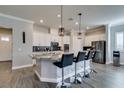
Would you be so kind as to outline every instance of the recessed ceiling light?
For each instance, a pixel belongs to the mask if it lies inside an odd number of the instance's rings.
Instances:
[[[75,22],[75,25],[78,25],[78,22]]]
[[[59,18],[62,16],[59,14],[56,16]]]
[[[41,18],[40,23],[43,23],[43,20]]]

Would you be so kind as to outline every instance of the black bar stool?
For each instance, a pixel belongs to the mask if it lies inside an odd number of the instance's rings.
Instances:
[[[86,74],[86,61],[90,59],[90,51],[87,51],[85,56],[84,65],[84,70],[83,73],[84,71],[83,77],[86,78],[84,77],[88,78],[89,77],[89,73]]]
[[[93,68],[93,66],[91,66],[92,64],[92,59],[94,59],[96,52],[97,51],[88,51],[88,52],[85,59],[84,64],[84,76],[82,77],[87,78],[89,78],[91,73],[93,72],[97,73]],[[86,61],[89,60],[90,60],[90,71],[89,73],[88,71],[86,75],[86,69],[85,70],[86,66]]]
[[[78,54],[76,58],[75,57],[73,61],[75,64],[75,76],[74,83],[76,84],[80,84],[81,82],[81,81],[77,79],[77,63],[84,60],[85,58],[85,56],[86,52],[78,52]]]
[[[95,58],[96,52],[97,51],[91,51],[91,58],[90,56],[91,60],[91,67],[90,65],[91,70],[90,73],[95,72],[93,73],[97,73],[98,72],[94,70],[93,67],[92,63],[94,58]]]
[[[70,54],[63,54],[62,57],[61,61],[53,63],[54,65],[60,68],[62,68],[62,85],[59,87],[63,88],[66,88],[67,87],[64,83],[64,67],[66,67],[72,65],[73,61],[73,58],[74,54],[72,53]]]

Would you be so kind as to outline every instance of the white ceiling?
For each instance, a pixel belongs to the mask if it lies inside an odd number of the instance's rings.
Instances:
[[[104,6],[106,5],[101,6],[103,5],[96,6],[95,4],[94,6],[92,5],[86,6],[88,5],[65,5],[63,6],[63,10],[64,20],[63,18],[64,23],[64,27],[67,29],[78,29],[78,25],[75,25],[75,22],[79,20],[79,18],[78,13],[81,12],[83,14],[82,19],[82,29],[86,29],[87,26],[91,27],[94,26],[104,25],[110,23],[112,23],[119,20],[123,20],[124,22],[124,6],[115,5],[117,6],[112,5]],[[60,24],[60,18],[57,18],[57,14],[60,14],[60,6],[54,5],[28,5],[24,6],[15,5],[17,6],[11,5],[12,6],[8,5],[5,6],[1,5],[0,8],[0,13],[4,13],[5,14],[22,18],[34,21],[37,24],[49,27],[58,28]],[[43,19],[44,21],[44,23],[40,23],[40,19]],[[69,21],[68,18],[72,18],[74,19],[73,21]]]

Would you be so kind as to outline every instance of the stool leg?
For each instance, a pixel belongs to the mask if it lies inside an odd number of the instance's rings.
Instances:
[[[75,65],[75,76],[74,83],[77,84],[77,75],[76,68],[77,70],[76,66],[76,62]]]
[[[62,81],[57,84],[56,88],[67,88],[71,87],[70,83],[65,83],[64,80],[64,68],[62,66]]]
[[[61,88],[66,88],[68,86],[64,85],[64,68],[62,66],[62,83]]]
[[[77,64],[75,62],[75,78],[73,83],[76,84],[81,84],[81,81],[77,79]]]
[[[84,61],[84,77],[85,75],[85,68],[86,64],[85,66],[86,61]]]
[[[84,60],[84,73],[83,78],[89,78],[89,74],[86,75],[86,60]]]
[[[64,85],[64,69],[62,67],[62,85]]]
[[[98,72],[93,69],[93,63],[91,59],[90,65],[91,64],[90,66],[91,68],[90,74],[91,73],[93,72],[96,73]]]

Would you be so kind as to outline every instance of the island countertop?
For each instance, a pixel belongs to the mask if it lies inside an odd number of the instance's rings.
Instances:
[[[33,52],[31,56],[33,59],[37,59],[46,60],[56,61],[61,59],[63,53],[64,54],[68,54],[70,52],[57,51],[51,51],[49,52]]]

